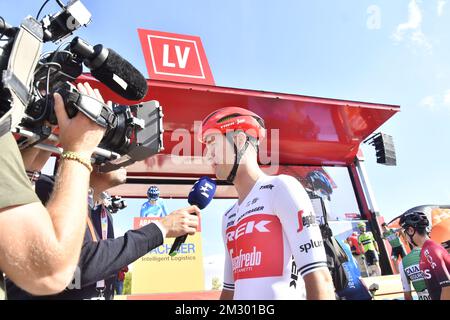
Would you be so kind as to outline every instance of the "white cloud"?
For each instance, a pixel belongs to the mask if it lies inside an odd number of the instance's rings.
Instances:
[[[437,12],[439,17],[443,15],[444,10],[444,6],[445,6],[447,1],[445,0],[438,0],[437,8]]]
[[[444,94],[426,96],[420,101],[420,105],[424,106],[432,111],[439,111],[441,110],[450,108],[450,88],[443,93]]]
[[[408,6],[408,21],[404,23],[398,25],[395,31],[392,35],[392,39],[397,42],[401,42],[405,40],[409,40],[414,46],[423,48],[427,50],[427,51],[431,51],[432,47],[428,40],[423,32],[421,27],[423,18],[422,16],[422,12],[416,0],[411,0]]]
[[[448,89],[444,95],[443,102],[445,106],[450,106],[450,88],[449,91]]]
[[[433,108],[435,105],[435,97],[433,96],[427,96],[421,100],[420,104],[429,108]]]
[[[414,44],[419,47],[421,47],[427,50],[427,51],[431,51],[432,47],[431,45],[424,34],[421,30],[416,30],[418,31],[413,32],[410,38],[410,39],[412,42]]]
[[[404,34],[409,30],[416,30],[420,28],[422,20],[422,14],[418,5],[415,0],[413,0],[409,3],[408,8],[409,15],[408,20],[408,22],[404,23],[398,25],[396,31],[393,35],[393,38],[397,40],[398,41],[402,41],[404,37]]]

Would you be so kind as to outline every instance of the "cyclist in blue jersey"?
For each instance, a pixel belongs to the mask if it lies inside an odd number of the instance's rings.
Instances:
[[[159,188],[155,186],[150,186],[147,192],[148,201],[142,205],[140,213],[140,217],[163,217],[167,215],[165,205],[163,199],[159,198],[160,193]]]

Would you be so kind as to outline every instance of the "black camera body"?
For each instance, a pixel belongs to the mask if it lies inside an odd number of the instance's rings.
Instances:
[[[41,144],[46,139],[57,141],[57,137],[52,134],[49,125],[56,125],[57,121],[54,110],[53,92],[58,92],[63,98],[68,117],[74,117],[79,111],[107,130],[105,136],[94,153],[94,163],[101,165],[101,171],[110,171],[147,158],[163,150],[163,139],[162,109],[157,100],[130,106],[115,105],[111,107],[89,96],[82,94],[70,83],[82,74],[83,64],[91,69],[92,75],[118,94],[130,100],[141,100],[147,92],[147,84],[145,79],[132,65],[110,49],[106,49],[101,45],[92,46],[76,36],[65,48],[61,43],[57,50],[41,56],[43,43],[60,41],[81,26],[89,24],[91,15],[79,0],[72,0],[57,14],[44,17],[42,22],[28,16],[18,28],[8,26],[2,17],[0,21],[0,38],[7,36],[0,43],[0,66],[1,70],[0,97],[0,136],[10,131],[19,135],[18,144],[21,149],[34,146],[60,153],[61,149]]]

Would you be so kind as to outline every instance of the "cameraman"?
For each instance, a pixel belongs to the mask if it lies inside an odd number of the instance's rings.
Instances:
[[[20,287],[36,295],[47,295],[62,291],[71,281],[77,265],[84,235],[87,212],[87,199],[90,171],[90,157],[104,135],[104,129],[79,112],[74,118],[69,119],[60,95],[54,94],[55,110],[60,130],[60,144],[64,151],[58,172],[54,192],[46,207],[41,204],[25,174],[24,165],[12,134],[8,133],[0,137],[0,163],[2,167],[0,173],[0,269]],[[88,83],[77,85],[79,92],[104,102],[98,90],[93,90]]]
[[[145,226],[139,229],[126,232],[124,236],[114,239],[111,220],[108,219],[107,235],[108,239],[103,239],[101,227],[95,228],[102,206],[97,206],[92,209],[87,220],[86,231],[77,270],[74,277],[74,283],[60,294],[43,297],[33,296],[17,287],[11,281],[7,280],[6,285],[8,299],[95,299],[100,298],[113,299],[113,285],[118,272],[124,267],[146,254],[163,243],[165,237],[176,237],[188,233],[193,235],[198,224],[199,209],[194,206],[174,211],[160,221]],[[123,168],[106,173],[91,172],[90,184],[94,192],[94,201],[99,202],[101,192],[126,182],[126,170]],[[52,180],[43,175],[36,183],[36,191],[40,196],[41,201],[45,203],[50,197],[53,187]],[[43,164],[42,152],[35,159],[34,164],[33,171],[39,171]],[[48,158],[49,154],[45,152]]]

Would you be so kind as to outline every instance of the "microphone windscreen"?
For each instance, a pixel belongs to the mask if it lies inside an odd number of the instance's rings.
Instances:
[[[144,98],[147,92],[148,88],[147,82],[145,78],[133,65],[123,58],[112,49],[108,49],[109,53],[104,63],[99,67],[91,70],[91,74],[97,79],[102,82],[112,90],[126,99],[131,100],[140,100]]]
[[[210,178],[205,176],[200,178],[194,185],[189,194],[188,199],[189,204],[195,205],[200,209],[204,209],[210,202],[213,198],[216,190],[216,183]]]

